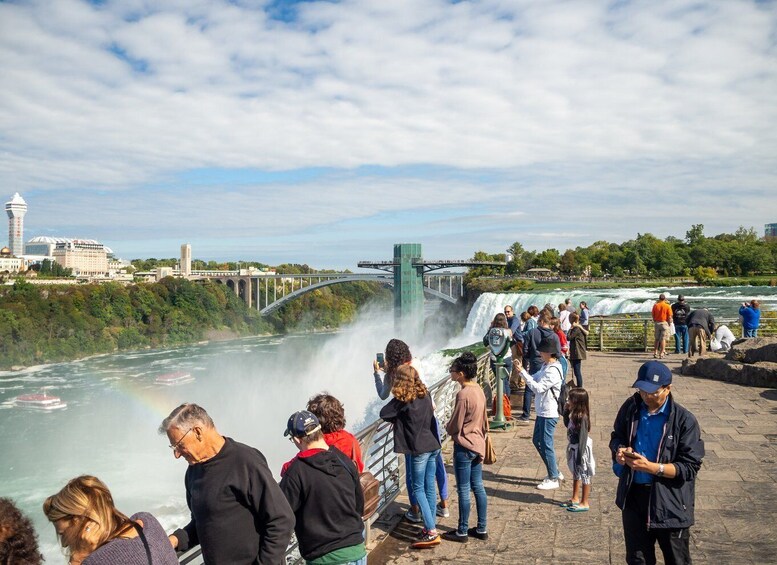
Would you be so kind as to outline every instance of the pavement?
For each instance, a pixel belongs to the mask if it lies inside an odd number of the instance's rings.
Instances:
[[[617,479],[612,472],[608,442],[616,412],[630,393],[639,365],[652,358],[652,354],[604,352],[590,352],[583,364],[584,385],[591,395],[592,431],[598,473],[593,480],[590,512],[573,514],[557,506],[571,496],[571,484],[565,458],[566,433],[559,425],[554,440],[560,469],[567,477],[558,490],[541,491],[534,488],[547,472],[531,442],[533,421],[503,432],[491,432],[498,458],[497,464],[484,467],[484,480],[488,496],[488,541],[471,538],[467,543],[443,542],[435,548],[423,550],[408,549],[422,527],[400,519],[408,505],[404,494],[373,527],[368,564],[442,563],[463,564],[585,564],[626,563],[620,510],[614,504]],[[777,388],[756,388],[678,374],[682,356],[670,354],[664,361],[674,370],[673,397],[696,415],[707,450],[696,484],[695,524],[691,529],[691,550],[694,564],[709,563],[717,565],[777,563]],[[451,464],[452,447],[449,443],[444,450],[450,490],[450,517],[437,519],[440,532],[456,529],[458,517],[455,483]],[[473,499],[469,526],[475,526],[476,513]]]

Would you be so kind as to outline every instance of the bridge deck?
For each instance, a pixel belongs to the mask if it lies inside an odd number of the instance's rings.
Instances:
[[[594,478],[590,512],[573,515],[557,506],[571,495],[571,482],[568,478],[557,491],[540,491],[533,488],[546,472],[530,440],[534,423],[493,435],[499,461],[485,470],[484,477],[489,498],[488,517],[489,541],[471,540],[465,544],[444,541],[432,550],[410,551],[407,546],[420,527],[399,520],[399,513],[407,508],[407,499],[401,497],[394,517],[373,526],[373,535],[383,528],[383,540],[369,555],[369,564],[439,563],[481,564],[490,563],[597,564],[626,562],[620,514],[614,502],[617,481],[611,471],[607,442],[617,408],[630,393],[638,366],[650,356],[632,353],[589,353],[589,360],[583,363],[584,382],[592,395],[593,438],[598,475]],[[692,529],[691,545],[694,563],[777,563],[777,435],[777,390],[740,386],[727,383],[675,375],[674,393],[677,400],[698,417],[707,451],[697,484],[696,524]],[[444,454],[449,473],[451,517],[439,520],[441,531],[455,529],[458,517],[450,444]],[[563,455],[567,440],[562,429],[556,431],[556,450],[562,472],[569,475]],[[669,355],[668,365],[678,367],[681,356]],[[474,527],[476,518],[473,500],[470,525]]]

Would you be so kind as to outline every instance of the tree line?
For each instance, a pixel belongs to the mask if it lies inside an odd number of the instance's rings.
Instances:
[[[684,239],[670,236],[663,240],[649,233],[638,234],[636,238],[619,244],[605,241],[598,241],[586,247],[581,246],[563,251],[553,248],[537,251],[526,250],[520,242],[513,243],[508,249],[509,254],[490,254],[480,251],[475,253],[474,260],[508,260],[505,268],[478,268],[471,271],[471,277],[499,274],[515,275],[524,273],[533,268],[544,268],[565,276],[582,276],[601,277],[607,275],[618,277],[624,276],[659,277],[690,276],[699,279],[713,278],[718,275],[727,276],[738,276],[777,272],[777,241],[767,241],[759,237],[753,228],[748,229],[741,227],[733,233],[723,233],[710,237],[705,236],[703,224],[694,224],[686,233]]]
[[[319,289],[291,302],[266,318],[250,308],[228,287],[212,282],[195,282],[169,277],[158,282],[124,285],[117,283],[43,286],[31,284],[20,279],[11,286],[0,287],[0,370],[17,365],[28,365],[64,361],[95,354],[152,347],[166,347],[206,340],[209,330],[225,331],[234,336],[279,333],[287,331],[337,327],[353,320],[359,305],[372,300],[385,300],[392,295],[374,283],[350,283]]]

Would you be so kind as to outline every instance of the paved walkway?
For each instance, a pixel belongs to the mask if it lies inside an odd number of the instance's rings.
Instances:
[[[433,550],[408,550],[408,545],[421,528],[400,519],[400,513],[407,509],[407,499],[403,497],[395,504],[394,515],[372,526],[377,545],[369,556],[369,564],[431,563],[580,564],[626,563],[620,513],[614,503],[617,480],[611,471],[608,441],[616,411],[629,394],[639,365],[653,356],[644,354],[592,352],[583,364],[584,382],[592,396],[593,439],[598,475],[594,477],[590,512],[573,515],[557,506],[571,495],[571,482],[568,478],[557,491],[536,491],[535,486],[547,473],[531,442],[532,424],[493,434],[499,462],[485,467],[484,478],[489,499],[488,514],[489,541],[470,540],[465,544],[444,541]],[[777,563],[777,382],[774,389],[756,388],[674,374],[673,397],[698,417],[707,451],[697,481],[696,520],[691,539],[693,563],[712,563],[716,565]],[[444,451],[451,489],[451,516],[439,521],[440,531],[455,529],[458,515],[450,445]],[[563,455],[567,441],[561,426],[556,433],[556,450],[562,472],[569,475]],[[675,370],[680,364],[681,355],[669,355],[666,363]],[[474,527],[476,518],[473,499],[470,525]]]

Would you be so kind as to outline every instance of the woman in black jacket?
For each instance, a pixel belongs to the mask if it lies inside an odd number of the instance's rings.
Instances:
[[[432,547],[440,543],[435,521],[435,504],[436,500],[435,479],[436,459],[441,447],[438,436],[432,400],[430,394],[412,365],[402,365],[395,373],[392,389],[393,399],[380,411],[380,416],[383,420],[393,423],[394,441],[394,452],[409,455],[411,467],[413,491],[422,513],[424,528],[420,539],[410,546],[415,549]]]

